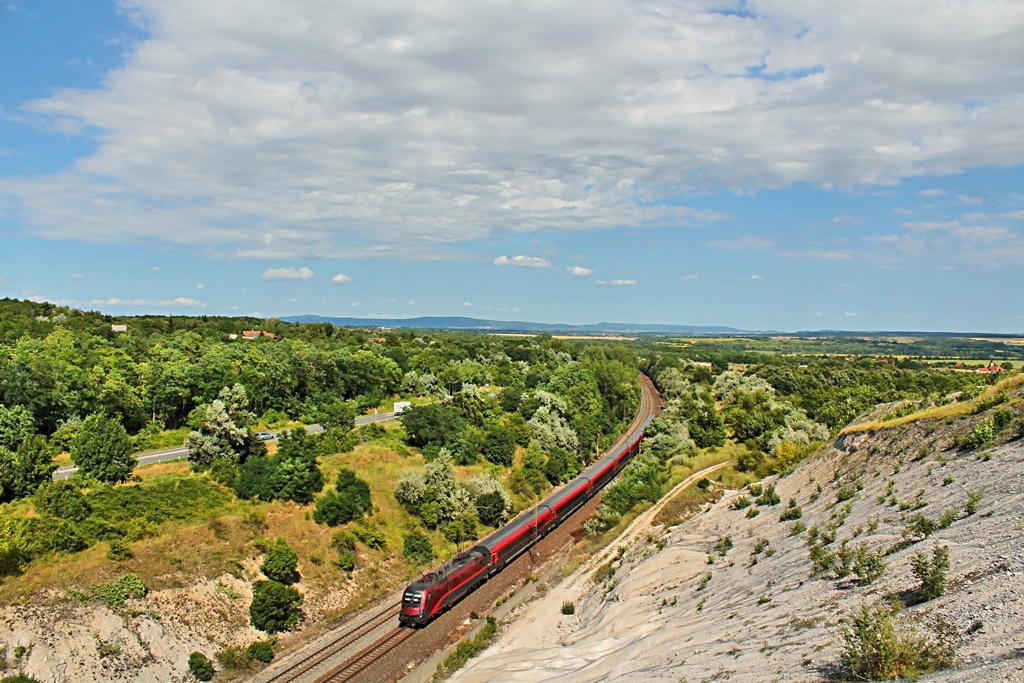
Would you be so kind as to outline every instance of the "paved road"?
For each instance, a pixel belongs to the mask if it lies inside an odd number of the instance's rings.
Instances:
[[[188,458],[188,451],[183,447],[174,448],[140,454],[136,456],[140,466]],[[372,415],[360,416],[355,419],[356,426],[395,419],[395,412],[388,412]],[[53,474],[53,479],[65,479],[70,477],[78,470],[74,465],[59,467]],[[306,431],[311,434],[316,434],[324,431],[323,427],[318,424],[305,426]],[[271,432],[276,435],[281,432]]]

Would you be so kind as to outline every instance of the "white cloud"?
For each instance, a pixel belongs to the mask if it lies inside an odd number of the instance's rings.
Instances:
[[[299,301],[298,298],[292,297],[290,299],[289,297],[289,302],[293,303],[297,303]]]
[[[804,258],[822,260],[848,260],[852,257],[852,253],[848,251],[832,250],[808,250],[804,251],[788,251],[782,252],[782,256],[793,258]]]
[[[630,286],[636,284],[636,280],[630,279],[616,279],[607,281],[601,280],[596,281],[597,284],[605,284],[615,286]]]
[[[983,203],[984,199],[981,197],[972,196],[962,194],[957,197],[962,203],[970,205],[975,205]]]
[[[304,280],[310,279],[314,277],[314,272],[307,267],[301,267],[299,268],[274,268],[268,269],[261,275],[261,279],[265,281]]]
[[[592,275],[595,271],[591,269],[579,266],[574,266],[566,269],[566,271],[576,276],[584,277],[587,276]]]
[[[353,307],[357,307],[360,305],[359,302],[354,302],[350,304]]]
[[[148,299],[142,299],[126,300],[114,297],[105,300],[101,299],[95,299],[88,301],[89,305],[129,306],[143,306],[152,304],[153,302]]]
[[[96,135],[96,150],[59,173],[2,182],[0,194],[14,196],[23,222],[38,235],[105,242],[159,240],[255,258],[422,255],[437,245],[487,238],[493,233],[707,222],[713,216],[662,201],[689,187],[746,190],[808,183],[835,187],[1024,162],[1024,90],[1019,40],[1024,24],[1019,0],[957,0],[892,4],[876,0],[845,4],[750,0],[739,13],[714,12],[721,2],[582,0],[532,4],[475,2],[298,3],[253,0],[229,5],[181,0],[124,0],[126,8],[148,34],[95,89],[66,89],[23,105],[21,114],[47,128]]]
[[[408,300],[407,303],[407,305],[415,305],[416,301],[414,300]]]
[[[694,281],[699,280],[699,275],[697,274],[688,274],[690,275],[686,275],[681,278],[682,281]]]
[[[464,307],[470,307],[472,303],[468,302],[462,302],[461,306],[462,305]]]
[[[153,272],[157,272],[161,269],[157,266],[153,266],[155,267],[151,267],[151,271]]]
[[[944,195],[948,193],[945,190],[937,188],[928,189],[918,192],[919,195],[925,197],[936,197]]]
[[[205,288],[205,284],[198,284],[197,283],[196,288],[201,290]]]
[[[750,276],[750,280],[758,281],[764,279],[764,277],[758,274],[754,274]]]
[[[70,273],[68,277],[74,279],[84,279],[87,277],[85,274],[76,272],[74,273]]]
[[[845,317],[856,317],[857,315],[856,313],[848,311],[845,311],[844,313]]]
[[[352,281],[351,277],[341,273],[339,273],[331,278],[331,284],[346,284]]]
[[[727,240],[721,240],[709,243],[709,246],[720,248],[735,250],[750,250],[759,251],[771,248],[773,244],[771,240],[763,238],[742,237],[737,239]]]
[[[549,267],[550,263],[545,259],[538,257],[533,257],[521,255],[517,255],[510,258],[504,255],[493,258],[493,264],[497,266],[504,266],[506,265],[518,267],[543,268]]]
[[[207,305],[192,298],[184,297],[178,297],[172,300],[165,300],[157,302],[157,305],[163,307],[194,307],[199,308],[204,307]]]

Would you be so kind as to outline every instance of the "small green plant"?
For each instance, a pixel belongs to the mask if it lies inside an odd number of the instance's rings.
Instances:
[[[920,601],[928,601],[939,597],[945,593],[947,582],[947,574],[950,564],[949,560],[950,554],[948,546],[940,546],[936,545],[933,550],[931,561],[923,552],[916,553],[912,560],[912,571],[916,578],[921,582],[921,586],[914,592]]]
[[[747,511],[744,518],[751,519],[757,517],[760,513],[759,509],[755,507],[750,507]]]
[[[858,547],[854,560],[853,571],[858,579],[858,583],[863,586],[872,583],[883,575],[886,565],[882,558],[883,554],[877,551],[869,551],[867,543],[861,543]]]
[[[127,599],[140,599],[146,596],[147,590],[145,583],[135,574],[126,574],[116,582],[104,584],[96,584],[90,587],[90,591],[94,596],[112,609],[124,608]]]
[[[823,491],[820,483],[817,483],[815,491],[810,497],[809,501],[812,503],[816,502],[821,496]]]
[[[964,511],[968,517],[977,513],[978,505],[983,496],[983,491],[979,490],[975,490],[968,493],[967,501],[964,506]]]
[[[795,498],[791,498],[787,507],[780,515],[780,521],[791,521],[800,519],[802,516],[802,509],[797,503]]]
[[[959,512],[954,508],[949,508],[942,513],[937,523],[939,529],[945,529],[952,525],[959,517]]]
[[[696,612],[700,613],[703,609],[705,604],[706,604],[707,599],[708,598],[704,597],[696,604]]]
[[[835,562],[835,555],[824,546],[825,545],[812,545],[809,551],[809,557],[812,563],[812,569],[811,576],[815,577],[825,573],[831,570]]]
[[[753,550],[754,554],[758,554],[762,552],[770,546],[770,540],[764,537],[759,537],[756,541]]]
[[[742,495],[733,500],[730,504],[730,509],[735,510],[741,510],[749,507],[752,505],[752,501],[748,496]]]
[[[770,597],[764,595],[760,595],[757,601],[757,605],[762,605],[770,603],[772,601]]]
[[[762,485],[758,484],[748,484],[747,488],[750,494],[756,498],[762,495],[763,491]]]
[[[721,538],[715,547],[716,552],[720,555],[724,557],[729,550],[733,548],[733,542],[730,535],[726,535],[725,537]]]
[[[574,602],[570,601],[563,601],[560,610],[561,614],[566,615],[575,615],[575,606]]]
[[[870,517],[869,520],[867,531],[868,534],[874,534],[878,529],[880,521],[877,517]]]
[[[703,590],[708,584],[712,577],[712,573],[708,572],[701,576],[701,578],[698,583],[697,590]]]
[[[842,503],[850,500],[857,494],[856,488],[851,484],[843,484],[837,492],[837,502]]]
[[[492,616],[487,616],[485,624],[471,641],[467,638],[460,641],[455,651],[450,654],[443,662],[438,664],[437,673],[439,678],[446,678],[463,666],[468,660],[486,648],[497,633],[498,621]]]
[[[804,522],[798,520],[790,526],[789,531],[791,536],[798,536],[804,532],[807,528]]]
[[[938,523],[922,514],[916,514],[911,517],[910,523],[904,530],[903,535],[907,537],[919,537],[918,541],[926,539],[939,528]]]
[[[942,479],[942,484],[943,486],[947,486],[951,484],[955,481],[954,477],[951,475],[947,475]]]
[[[781,499],[776,490],[774,483],[766,486],[761,494],[757,498],[755,502],[760,506],[773,506],[780,503]]]

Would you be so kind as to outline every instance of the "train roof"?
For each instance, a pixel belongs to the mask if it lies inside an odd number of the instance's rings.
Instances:
[[[446,576],[452,572],[472,561],[474,555],[480,557],[479,551],[469,550],[461,552],[448,561],[432,569],[410,584],[410,588],[416,587],[422,585],[430,584]]]
[[[542,503],[553,509],[563,502],[567,499],[574,496],[582,489],[590,484],[589,480],[579,476],[571,481],[564,487],[547,498]]]

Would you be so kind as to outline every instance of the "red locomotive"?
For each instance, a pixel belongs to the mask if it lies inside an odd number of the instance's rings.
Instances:
[[[499,572],[510,562],[537,542],[585,503],[598,491],[619,473],[626,464],[638,451],[644,430],[654,417],[649,416],[628,442],[611,451],[566,485],[479,542],[469,550],[458,554],[449,561],[433,569],[408,586],[403,595],[402,607],[399,619],[401,625],[414,626],[425,625],[493,575]]]

